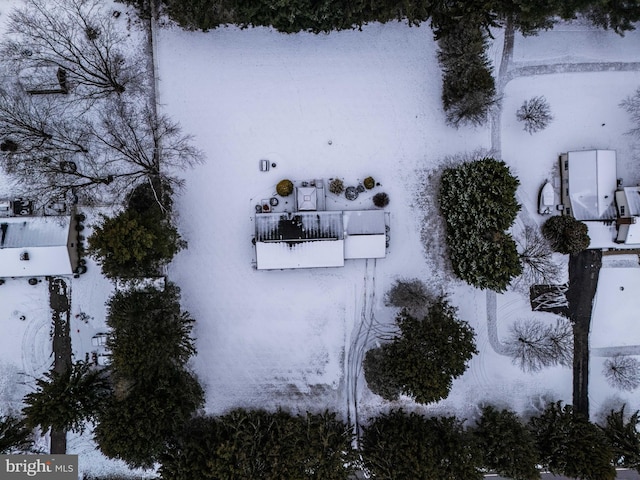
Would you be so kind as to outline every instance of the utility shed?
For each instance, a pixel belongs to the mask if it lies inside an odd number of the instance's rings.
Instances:
[[[565,213],[572,215],[578,220],[603,220],[616,218],[616,212],[614,200],[617,181],[616,151],[610,150],[588,150],[586,151],[572,151],[560,156],[560,165],[562,184],[562,199],[565,209]]]
[[[381,210],[366,210],[364,211],[347,211],[343,212],[345,235],[344,247],[344,259],[383,258],[386,256],[386,235],[385,212]]]
[[[72,220],[70,216],[58,216],[54,217],[9,217],[0,219],[0,277],[32,277],[66,275],[71,275],[75,267],[76,249],[72,226]]]

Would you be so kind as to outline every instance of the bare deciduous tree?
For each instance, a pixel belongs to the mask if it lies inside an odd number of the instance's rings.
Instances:
[[[545,367],[557,365],[572,365],[573,337],[571,325],[568,321],[559,318],[555,324],[546,324],[537,320],[528,319],[519,321],[512,325],[506,345],[513,362],[525,371],[536,372]]]
[[[156,117],[150,107],[126,103],[120,98],[107,102],[96,122],[89,121],[90,115],[80,118],[70,115],[72,120],[66,120],[64,109],[72,108],[68,105],[32,98],[18,92],[15,96],[0,96],[0,162],[4,170],[12,176],[20,193],[35,199],[40,205],[59,200],[80,197],[84,203],[104,202],[111,203],[140,183],[148,180],[159,179],[174,187],[179,187],[182,183],[175,175],[179,171],[194,165],[202,160],[202,153],[191,144],[191,137],[183,134],[179,126],[164,115]]]
[[[4,59],[10,62],[16,70],[32,69],[37,72],[48,69],[63,69],[66,80],[78,95],[88,97],[103,97],[113,93],[119,94],[143,79],[141,64],[132,54],[134,47],[128,44],[125,32],[117,28],[113,16],[104,11],[102,4],[99,0],[26,0],[26,6],[14,10],[10,13],[6,39],[2,43],[0,50]]]
[[[632,391],[640,386],[640,361],[634,357],[623,355],[617,355],[604,361],[603,373],[612,387],[622,390]]]
[[[520,261],[523,267],[523,273],[512,283],[512,287],[518,289],[528,289],[531,285],[538,284],[553,284],[557,283],[560,272],[560,268],[553,260],[553,252],[549,243],[540,232],[536,228],[526,225],[520,235],[515,238],[518,248]]]
[[[554,118],[551,114],[549,104],[544,96],[536,96],[524,102],[522,106],[517,110],[516,116],[519,121],[523,122],[525,131],[531,134],[544,129]]]
[[[620,105],[631,117],[632,122],[634,126],[631,130],[627,132],[627,133],[636,137],[640,137],[640,87],[634,93],[623,100]]]
[[[151,106],[147,104],[141,106],[128,103],[119,98],[110,102],[103,110],[93,130],[95,141],[104,151],[104,164],[121,164],[127,167],[115,175],[132,179],[158,176],[173,187],[181,187],[182,181],[174,176],[176,172],[192,167],[203,161],[203,153],[192,144],[192,136],[184,134],[180,126],[166,115],[156,115]]]

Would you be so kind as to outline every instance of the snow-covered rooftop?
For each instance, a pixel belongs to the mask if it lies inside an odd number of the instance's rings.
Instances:
[[[71,222],[71,217],[11,217],[0,220],[0,276],[5,277],[69,275],[73,273],[73,269],[67,244]]]
[[[614,201],[614,194],[617,184],[616,152],[612,150],[587,150],[568,152],[567,157],[568,164],[569,194],[572,210],[572,215],[579,220],[613,219],[616,215]]]

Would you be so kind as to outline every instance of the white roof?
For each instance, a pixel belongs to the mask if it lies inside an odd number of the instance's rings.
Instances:
[[[52,246],[48,247],[10,248],[0,249],[0,277],[44,276],[71,275],[72,271],[71,263],[67,247],[65,246]],[[28,251],[29,260],[21,260],[21,252]]]
[[[0,277],[41,276],[68,275],[73,273],[67,245],[71,217],[9,217],[0,219]]]
[[[378,234],[376,235],[346,235],[344,241],[344,259],[350,259],[383,258],[386,256],[386,234]]]
[[[573,216],[579,220],[591,220],[615,218],[614,194],[617,184],[616,152],[612,150],[590,150],[568,152],[567,157],[569,167],[568,174],[569,183],[568,187]]]
[[[317,192],[315,187],[297,187],[297,202],[298,210],[303,211],[315,211],[317,208]]]
[[[367,210],[363,211],[343,211],[344,227],[345,232],[347,235],[376,234],[385,234],[385,212],[381,210]]]
[[[638,327],[637,313],[640,309],[640,268],[602,268],[599,273],[598,283],[594,303],[591,326],[590,347],[595,348],[634,345],[640,344],[640,331]]]
[[[297,242],[256,242],[257,270],[277,269],[313,268],[320,267],[339,267],[344,265],[344,240],[314,240]]]
[[[624,187],[624,192],[629,210],[629,212],[626,212],[628,216],[640,216],[640,187]]]

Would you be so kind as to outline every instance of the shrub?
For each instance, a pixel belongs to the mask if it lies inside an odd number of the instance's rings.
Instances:
[[[590,243],[590,238],[588,234],[588,229],[585,223],[577,220],[573,217],[568,215],[554,216],[546,221],[542,228],[542,233],[549,241],[553,250],[560,253],[567,254],[573,254],[578,253],[588,248]]]
[[[334,194],[339,195],[343,193],[345,189],[343,181],[337,178],[332,180],[331,181],[329,185],[329,191]]]
[[[516,200],[515,195],[519,180],[513,176],[504,162],[489,158],[485,158],[446,169],[442,174],[439,199],[440,209],[446,223],[447,243],[453,271],[459,278],[476,287],[502,291],[508,286],[512,279],[523,272],[516,245],[511,235],[505,232],[513,223],[520,208]]]
[[[285,197],[289,195],[293,192],[294,187],[293,183],[289,180],[288,179],[284,179],[277,184],[276,189],[277,194],[283,197]]]
[[[538,96],[525,101],[516,114],[518,121],[523,122],[525,131],[531,134],[544,129],[553,119],[553,117],[550,112],[550,107],[545,97],[543,96]]]
[[[376,194],[373,198],[373,202],[376,207],[383,208],[389,204],[389,195],[384,192],[383,192]]]
[[[375,181],[373,177],[369,176],[370,177],[366,177],[363,182],[365,188],[368,189],[373,189],[375,185]]]

